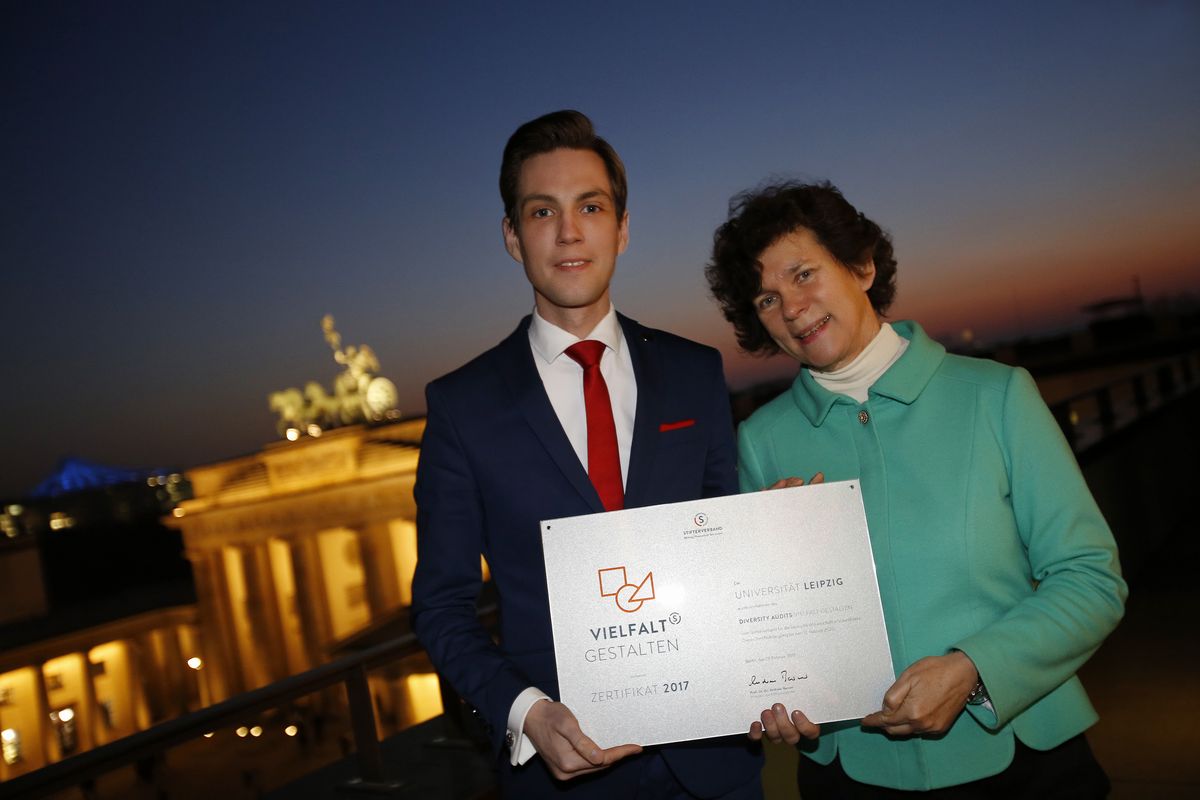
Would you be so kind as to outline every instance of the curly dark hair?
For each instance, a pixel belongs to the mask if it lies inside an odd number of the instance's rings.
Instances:
[[[760,321],[754,307],[754,300],[761,290],[761,267],[758,260],[764,251],[780,239],[800,229],[809,229],[841,265],[852,270],[872,259],[876,270],[874,282],[867,295],[876,313],[883,316],[895,297],[896,262],[890,236],[851,205],[837,188],[828,182],[814,183],[782,182],[738,194],[730,202],[729,219],[715,231],[712,258],[705,271],[712,295],[719,303],[726,319],[733,324],[739,345],[750,354],[769,355],[779,352],[779,348]]]

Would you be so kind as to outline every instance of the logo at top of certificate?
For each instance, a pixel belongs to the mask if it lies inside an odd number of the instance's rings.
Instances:
[[[630,613],[638,611],[646,601],[655,599],[653,572],[647,572],[646,576],[637,584],[633,583],[628,579],[626,566],[599,569],[598,574],[601,597],[613,597],[618,608],[623,612]]]

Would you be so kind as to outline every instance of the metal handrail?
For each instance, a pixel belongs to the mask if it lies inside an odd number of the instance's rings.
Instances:
[[[158,724],[141,731],[0,783],[0,798],[35,798],[73,787],[87,780],[123,767],[255,713],[280,706],[291,700],[340,683],[346,684],[360,785],[396,785],[385,777],[382,756],[376,731],[375,712],[366,679],[366,672],[423,650],[415,635],[410,633],[357,653]],[[480,617],[495,612],[494,606],[479,610]]]

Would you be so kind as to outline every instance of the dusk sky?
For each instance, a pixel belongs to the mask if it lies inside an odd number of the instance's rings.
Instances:
[[[892,232],[900,265],[893,318],[914,318],[946,338],[968,329],[987,342],[1083,324],[1080,305],[1131,292],[1135,275],[1147,297],[1200,292],[1200,5],[1194,1],[994,3],[610,2],[72,2],[16,0],[0,8],[0,79],[3,83],[0,232],[6,388],[0,397],[0,498],[23,495],[69,454],[121,467],[192,466],[252,452],[277,437],[266,395],[314,379],[328,386],[338,369],[321,334],[320,317],[333,313],[345,344],[370,344],[399,390],[402,413],[424,412],[423,386],[506,336],[533,304],[523,273],[502,249],[497,173],[504,141],[520,122],[561,107],[583,110],[623,156],[630,180],[631,241],[613,282],[616,306],[634,319],[721,347],[735,389],[795,368],[738,355],[731,332],[707,294],[702,269],[731,195],[773,177],[833,180],[856,206]]]

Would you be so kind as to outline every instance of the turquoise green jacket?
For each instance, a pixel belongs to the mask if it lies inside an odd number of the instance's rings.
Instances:
[[[866,403],[826,391],[803,369],[791,389],[764,406],[738,428],[741,491],[756,491],[787,475],[807,478],[821,470],[828,481],[860,479],[894,666],[897,674],[921,658],[961,650],[973,660],[990,694],[995,713],[974,705],[941,737],[891,737],[853,722],[826,724],[810,757],[827,764],[838,754],[848,775],[865,783],[912,790],[956,785],[1000,772],[1012,761],[1015,736],[1032,748],[1046,750],[1087,729],[1098,717],[1075,673],[1122,618],[1126,593],[1113,536],[1090,494],[1071,451],[1027,371],[990,361],[950,355],[914,322],[893,323],[910,345],[871,389]]]

